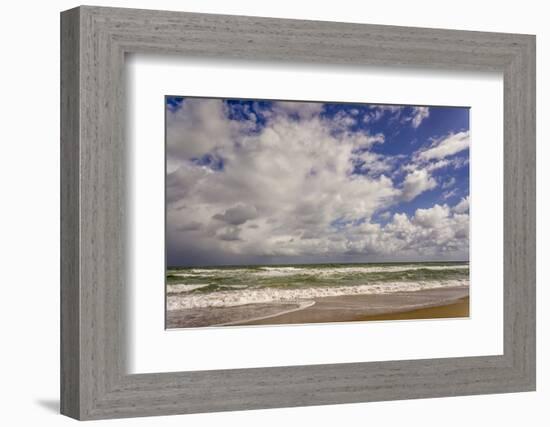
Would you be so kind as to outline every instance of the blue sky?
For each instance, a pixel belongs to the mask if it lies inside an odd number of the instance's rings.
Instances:
[[[230,264],[468,260],[469,235],[469,109],[464,107],[409,106],[166,97],[167,160],[167,252],[169,265],[211,265]]]

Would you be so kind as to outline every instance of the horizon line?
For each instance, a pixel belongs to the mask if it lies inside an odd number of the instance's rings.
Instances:
[[[431,263],[469,263],[469,260],[447,260],[445,261],[437,260],[431,261],[393,261],[371,262],[329,262],[307,263],[296,263],[292,264],[288,263],[277,263],[255,264],[221,264],[199,265],[166,265],[164,269],[187,268],[213,268],[236,267],[251,267],[274,266],[304,266],[327,265],[348,265],[355,264],[353,265],[362,264],[408,264]]]

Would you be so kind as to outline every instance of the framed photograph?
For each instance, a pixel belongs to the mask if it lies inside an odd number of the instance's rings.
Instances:
[[[469,317],[469,107],[416,106],[244,99],[191,98],[180,96],[166,96],[166,328],[183,328],[207,326],[291,324],[458,317]]]
[[[96,7],[84,6],[61,13],[61,200],[61,412],[81,420],[527,391],[535,389],[535,36]]]

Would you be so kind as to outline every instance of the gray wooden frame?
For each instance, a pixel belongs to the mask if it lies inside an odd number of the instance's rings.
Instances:
[[[84,6],[61,13],[61,413],[79,419],[92,419],[299,406],[490,393],[529,391],[535,389],[535,36],[476,32],[157,11],[91,7]],[[417,66],[459,70],[490,70],[504,73],[504,354],[493,356],[282,367],[128,375],[125,369],[125,290],[126,266],[124,95],[124,57],[131,52],[167,53],[180,55],[357,65]]]

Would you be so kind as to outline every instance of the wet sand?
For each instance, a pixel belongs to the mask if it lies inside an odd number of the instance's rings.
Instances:
[[[269,318],[274,315],[301,309],[304,305],[297,302],[280,304],[249,304],[238,306],[228,307],[199,308],[176,310],[168,310],[166,316],[166,329],[179,328],[185,328],[209,326],[218,326],[235,324],[247,320]]]
[[[280,324],[344,322],[357,321],[440,318],[469,317],[469,305],[468,288],[446,288],[409,292],[398,292],[390,294],[345,296],[321,298],[315,300],[315,305],[304,309],[259,320],[242,322],[241,325],[257,325]]]
[[[419,309],[403,312],[383,314],[381,315],[365,316],[356,320],[365,321],[397,320],[425,319],[448,318],[454,318],[469,317],[469,297],[465,297],[453,303],[445,305]]]
[[[269,325],[342,322],[360,321],[422,319],[469,317],[469,288],[459,288],[442,288],[419,291],[372,295],[353,295],[319,298],[314,300],[314,304],[301,308],[309,302],[305,301],[289,302],[285,304],[253,304],[231,307],[207,308],[167,311],[167,328],[185,328],[203,326],[242,325]]]

